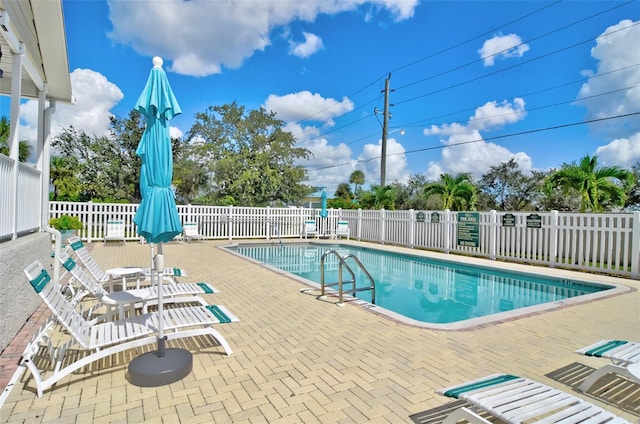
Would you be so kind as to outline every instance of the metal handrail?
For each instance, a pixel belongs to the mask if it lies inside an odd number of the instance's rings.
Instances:
[[[343,284],[342,271],[344,266],[351,276],[349,283],[353,284],[353,290],[348,290],[355,298],[355,292],[367,290],[372,290],[371,303],[375,305],[375,281],[358,258],[352,254],[348,254],[343,257],[336,250],[332,249],[323,253],[320,264],[321,296],[325,296],[325,287],[338,285],[339,304],[343,303]],[[338,270],[338,283],[325,283],[324,267],[325,259],[330,254],[336,255],[339,261]],[[371,287],[356,288],[356,281],[355,274],[351,268],[346,262],[347,258],[352,258],[368,278],[371,283]]]

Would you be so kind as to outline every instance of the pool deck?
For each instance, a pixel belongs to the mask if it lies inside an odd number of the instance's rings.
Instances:
[[[575,389],[591,370],[606,364],[606,360],[583,357],[572,352],[601,339],[640,340],[640,281],[532,267],[542,273],[580,280],[620,284],[631,288],[629,292],[576,304],[570,302],[556,308],[462,330],[423,329],[379,315],[354,304],[338,307],[334,298],[322,300],[302,291],[302,282],[219,249],[230,242],[195,242],[182,244],[170,243],[164,247],[167,265],[185,268],[190,282],[207,281],[221,292],[203,296],[208,303],[226,305],[241,321],[217,326],[235,352],[226,357],[219,346],[205,340],[186,345],[194,354],[194,371],[181,381],[159,388],[141,388],[129,384],[125,377],[127,363],[141,351],[115,357],[112,362],[66,378],[37,398],[33,381],[27,372],[13,385],[0,409],[0,423],[45,422],[72,423],[116,423],[123,422],[182,423],[355,423],[412,422],[410,416],[448,404],[452,400],[436,394],[435,390],[497,372],[505,372],[531,378],[572,393],[636,423],[640,414],[640,386],[618,377],[605,378],[586,395]],[[94,243],[90,247],[95,258],[103,267],[138,266],[149,262],[149,246],[130,242],[125,245]],[[25,335],[19,334],[0,360],[3,372],[0,384],[4,389],[24,346]],[[48,316],[46,308],[41,307],[24,328],[32,332],[39,318]],[[445,259],[484,263],[476,259],[428,253]],[[501,267],[518,269],[519,265],[491,262]]]

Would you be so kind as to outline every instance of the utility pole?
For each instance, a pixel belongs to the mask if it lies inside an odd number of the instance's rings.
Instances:
[[[388,131],[388,121],[390,117],[389,108],[389,103],[390,81],[391,73],[389,73],[385,81],[384,98],[383,125],[382,133],[381,150],[381,157],[380,180],[380,186],[382,189],[385,185],[386,169],[387,141]]]

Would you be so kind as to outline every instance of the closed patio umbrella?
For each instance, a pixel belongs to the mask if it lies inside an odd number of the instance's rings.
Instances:
[[[321,207],[320,216],[325,219],[328,215],[327,206],[327,196],[326,191],[323,187],[321,195]]]
[[[153,57],[153,66],[145,87],[134,108],[146,118],[146,126],[136,152],[141,159],[140,186],[142,200],[134,218],[138,234],[146,239],[153,250],[153,243],[158,243],[158,255],[154,256],[155,270],[161,275],[155,275],[157,287],[162,288],[162,272],[164,268],[164,256],[162,252],[162,243],[170,241],[183,230],[175,201],[175,196],[171,186],[173,167],[171,141],[169,131],[169,120],[182,112],[172,91],[162,66],[163,62],[160,57]],[[163,290],[158,290],[158,348],[156,352],[151,352],[138,356],[129,364],[127,377],[132,384],[148,387],[169,384],[186,376],[192,369],[192,354],[184,349],[165,349],[164,325],[162,319],[163,309],[162,294]]]

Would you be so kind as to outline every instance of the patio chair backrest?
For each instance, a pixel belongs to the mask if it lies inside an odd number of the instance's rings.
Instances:
[[[107,222],[107,237],[109,238],[113,238],[124,237],[124,225],[123,221],[117,220],[110,220],[108,221]]]
[[[59,261],[68,272],[87,290],[94,296],[99,299],[103,296],[108,294],[104,288],[91,276],[84,271],[81,267],[77,266],[77,264],[66,252],[62,252],[56,257]]]
[[[81,313],[77,311],[64,295],[60,286],[52,281],[50,276],[39,261],[37,260],[24,269],[24,271],[32,287],[43,300],[56,319],[82,347],[87,348],[91,329],[89,322],[85,319]]]
[[[103,282],[108,280],[108,276],[105,272],[94,259],[82,241],[79,236],[74,236],[69,239],[69,245],[73,250],[78,259],[79,259],[97,281]]]
[[[197,237],[200,235],[198,229],[198,224],[194,222],[188,222],[183,224],[183,225],[185,236],[190,237]]]

